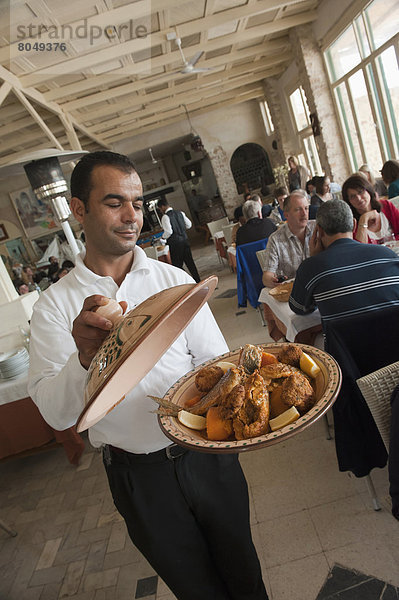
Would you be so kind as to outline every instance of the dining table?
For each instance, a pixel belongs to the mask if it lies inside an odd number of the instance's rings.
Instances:
[[[26,454],[52,447],[51,443],[56,443],[62,445],[69,462],[74,465],[78,465],[85,446],[83,439],[73,426],[63,431],[55,430],[44,420],[35,404],[29,396],[27,388],[28,384],[28,375],[26,373],[18,377],[7,379],[0,379],[0,459]]]
[[[299,315],[293,312],[290,307],[288,302],[282,302],[277,300],[269,294],[270,288],[264,287],[261,291],[258,300],[263,306],[265,320],[268,327],[269,334],[272,338],[276,342],[285,337],[287,341],[314,345],[317,336],[322,333],[321,315],[317,309],[311,313],[304,315]]]

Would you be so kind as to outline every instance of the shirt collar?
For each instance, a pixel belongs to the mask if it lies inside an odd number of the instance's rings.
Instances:
[[[97,281],[108,277],[101,276],[92,271],[84,264],[85,250],[84,250],[75,258],[75,266],[74,273],[79,282],[85,285],[91,285]],[[127,276],[131,273],[141,270],[150,272],[149,264],[149,260],[143,249],[136,245],[134,252],[134,257],[131,269]]]

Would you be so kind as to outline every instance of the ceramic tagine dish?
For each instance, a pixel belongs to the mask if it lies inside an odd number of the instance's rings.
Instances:
[[[77,421],[77,431],[82,432],[99,421],[124,399],[125,395],[146,375],[182,332],[209,298],[216,287],[218,280],[217,276],[211,276],[197,284],[185,284],[166,289],[150,297],[138,306],[124,315],[118,303],[113,300],[100,311],[115,324],[94,357],[88,370],[85,393],[85,407]]]

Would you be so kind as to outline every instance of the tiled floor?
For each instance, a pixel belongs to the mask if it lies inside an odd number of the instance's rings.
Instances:
[[[318,423],[290,440],[265,449],[242,454],[240,458],[250,486],[252,530],[263,568],[265,583],[272,600],[313,600],[330,597],[361,600],[378,599],[383,588],[377,582],[365,594],[357,589],[345,590],[345,596],[337,586],[325,595],[327,577],[342,573],[336,565],[365,574],[368,581],[374,578],[399,587],[399,524],[390,514],[386,469],[373,472],[373,477],[383,508],[379,513],[374,511],[364,482],[337,470],[333,440],[327,442],[323,423]],[[0,600],[56,600],[61,597],[79,600],[124,600],[138,598],[150,600],[172,600],[173,596],[131,543],[126,534],[124,523],[114,509],[99,454],[88,446],[79,467],[75,468],[67,462],[61,448],[26,458],[0,463],[0,517],[17,530],[18,536],[10,537],[0,529]],[[204,250],[193,253],[202,276],[215,272],[220,277],[219,285],[210,303],[231,350],[246,342],[259,343],[270,341],[257,311],[251,308],[238,310],[236,295],[229,291],[235,289],[235,276],[219,264],[211,244]],[[398,598],[392,587],[386,586],[387,594],[384,598]]]

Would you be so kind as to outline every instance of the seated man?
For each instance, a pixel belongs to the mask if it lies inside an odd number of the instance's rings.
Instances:
[[[276,230],[276,227],[269,218],[262,218],[261,207],[258,201],[248,200],[243,204],[243,215],[247,222],[239,228],[236,235],[236,246],[241,245],[267,238]]]
[[[295,277],[297,269],[303,260],[310,256],[309,249],[309,241],[313,231],[314,221],[308,221],[308,214],[309,202],[305,191],[301,190],[295,190],[285,199],[283,207],[286,222],[274,233],[270,237],[266,249],[265,266],[262,281],[266,287],[274,287],[283,280]]]
[[[352,239],[353,225],[353,218],[350,208],[345,202],[338,200],[326,201],[319,209],[316,218],[316,226],[310,242],[311,257],[299,266],[289,302],[291,309],[298,314],[306,314],[318,308],[323,319],[339,318],[346,315],[375,310],[376,305],[381,309],[399,303],[399,258],[393,251],[383,245],[362,244]]]

